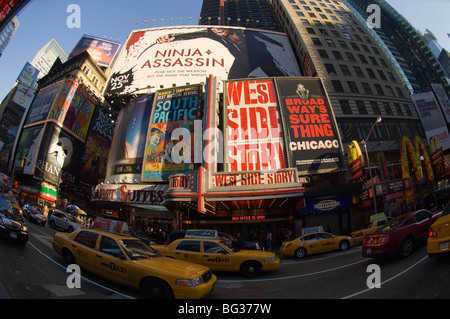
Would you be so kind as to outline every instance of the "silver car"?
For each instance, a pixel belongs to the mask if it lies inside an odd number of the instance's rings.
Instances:
[[[54,229],[58,228],[62,229],[71,233],[71,232],[82,227],[82,224],[73,216],[69,214],[56,209],[54,211],[49,218],[49,223],[50,227]]]

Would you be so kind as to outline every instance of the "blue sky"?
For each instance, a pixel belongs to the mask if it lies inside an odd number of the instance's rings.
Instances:
[[[113,0],[32,0],[18,15],[20,26],[13,39],[4,52],[0,60],[0,101],[4,98],[13,85],[18,75],[27,61],[31,61],[40,48],[54,37],[68,55],[84,33],[86,34],[118,41],[123,45],[130,32],[136,29],[177,25],[197,25],[200,13],[202,0],[157,0],[129,0],[125,1]],[[388,0],[388,2],[410,21],[413,26],[422,32],[427,28],[437,36],[442,46],[450,51],[450,40],[447,35],[450,31],[450,23],[448,17],[450,10],[450,0]],[[71,13],[66,10],[71,3],[79,5],[81,12],[81,28],[68,28],[66,22]],[[187,19],[192,16],[192,20]]]

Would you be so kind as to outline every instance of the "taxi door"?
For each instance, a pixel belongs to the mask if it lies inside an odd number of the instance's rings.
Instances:
[[[112,238],[103,235],[100,239],[99,247],[95,257],[96,263],[96,273],[103,277],[115,282],[128,285],[130,281],[130,271],[129,262],[127,258],[121,249],[118,243]]]
[[[201,244],[200,240],[185,239],[180,241],[175,248],[173,252],[174,254],[173,256],[177,259],[194,263],[200,264],[202,263],[201,256]]]
[[[335,245],[335,240],[334,240],[332,235],[327,233],[316,233],[315,236],[317,238],[316,243],[316,252],[318,253],[327,252],[333,250]]]
[[[80,231],[74,238],[74,239],[71,243],[71,247],[70,247],[75,258],[76,263],[81,267],[88,271],[95,272],[95,258],[96,250],[95,250],[99,234],[93,232],[87,231]]]
[[[231,253],[218,243],[212,241],[208,241],[204,240],[203,243],[202,265],[209,267],[212,271],[228,271],[233,270],[233,264],[235,261],[233,258],[233,254]]]

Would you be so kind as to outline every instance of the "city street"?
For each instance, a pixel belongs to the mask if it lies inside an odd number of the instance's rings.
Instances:
[[[450,264],[450,257],[430,258],[426,255],[426,247],[422,246],[406,259],[391,259],[380,262],[380,288],[368,289],[367,280],[373,273],[367,269],[369,265],[376,263],[376,259],[362,258],[360,246],[356,246],[347,251],[310,256],[300,260],[282,258],[281,265],[277,270],[254,279],[243,278],[237,274],[218,274],[218,281],[210,299],[262,299],[347,299],[356,298],[411,299],[450,298],[448,271]],[[67,288],[66,281],[69,275],[62,263],[62,259],[52,250],[51,243],[55,231],[47,226],[43,227],[28,223],[30,235],[29,242],[23,247],[14,242],[1,239],[0,244],[0,258],[2,262],[0,270],[0,299],[64,299],[68,298],[83,299],[131,299],[140,298],[139,293],[106,281],[96,276],[82,272],[81,288]]]

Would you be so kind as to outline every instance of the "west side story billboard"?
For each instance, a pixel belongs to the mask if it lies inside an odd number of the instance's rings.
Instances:
[[[213,73],[219,81],[242,78],[259,77],[294,76],[301,76],[300,71],[286,34],[233,27],[191,26],[184,26],[139,30],[132,32],[113,66],[111,75],[105,94],[116,94],[127,93],[152,87],[157,89],[175,86],[183,86],[187,83],[197,83],[204,82],[206,77]]]
[[[259,79],[250,79],[225,82],[225,127],[227,128],[225,148],[225,161],[229,171],[266,170],[275,170],[287,167],[296,167],[300,175],[315,173],[324,173],[345,168],[343,158],[342,146],[334,116],[327,95],[320,78],[293,77],[289,78]]]

